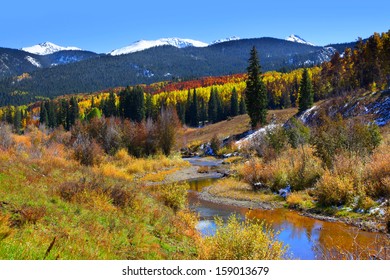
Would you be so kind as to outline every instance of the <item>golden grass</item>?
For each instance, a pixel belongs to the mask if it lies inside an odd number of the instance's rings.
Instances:
[[[302,149],[297,149],[289,148],[284,151],[275,159],[266,163],[261,159],[257,158],[253,158],[243,164],[236,167],[237,170],[243,180],[252,185],[259,182],[262,184],[263,188],[271,188],[271,190],[276,191],[289,185],[291,186],[293,190],[300,190],[313,187],[317,180],[323,172],[320,159],[314,156],[314,151],[312,147],[307,146]]]
[[[125,168],[119,167],[115,165],[112,163],[103,163],[98,167],[94,167],[93,170],[94,170],[96,174],[101,174],[107,177],[131,181],[133,178],[133,176],[129,174]]]
[[[198,168],[197,172],[202,174],[203,173],[209,173],[209,171],[210,171],[208,166],[202,166],[198,167]]]
[[[252,187],[246,183],[230,177],[216,181],[210,188],[209,191],[210,194],[218,197],[249,201],[260,202],[267,202],[280,201],[279,197],[278,197],[271,193],[261,192],[253,192]]]
[[[105,155],[100,165],[91,166],[82,166],[76,161],[71,159],[71,149],[56,141],[46,142],[48,138],[39,131],[34,131],[35,136],[30,134],[15,139],[18,144],[0,153],[0,259],[170,259],[192,259],[197,257],[196,239],[199,235],[195,228],[196,216],[179,212],[187,195],[176,201],[176,197],[169,197],[163,202],[150,195],[148,188],[134,188],[134,180],[151,174],[162,177],[189,164],[177,156],[168,157],[160,156],[144,159],[138,159],[128,156],[126,151],[120,151],[114,156]],[[137,170],[139,174],[129,172]],[[175,214],[172,210],[179,211]]]
[[[191,144],[198,143],[202,143],[209,142],[217,131],[219,139],[222,139],[228,136],[240,134],[250,129],[250,120],[248,115],[240,115],[228,120],[222,121],[214,124],[208,125],[202,128],[187,128],[184,133],[182,141],[184,146]],[[270,122],[273,115],[275,115],[276,121],[279,123],[283,123],[297,113],[297,108],[289,108],[282,110],[272,110],[268,111],[268,121]]]
[[[277,233],[264,223],[262,222],[254,221],[248,218],[243,223],[235,216],[230,216],[226,224],[220,219],[216,219],[217,229],[215,235],[212,237],[206,237],[201,241],[202,247],[201,254],[201,258],[212,260],[216,259],[233,260],[257,260],[264,259],[271,260],[282,259],[286,249],[282,242],[277,240]]]
[[[166,176],[167,176],[179,170],[181,168],[172,168],[170,169],[152,173],[148,173],[140,179],[142,180],[140,181],[147,182],[161,182],[165,180]]]
[[[287,196],[286,202],[288,207],[290,208],[297,209],[309,209],[314,207],[315,205],[314,200],[313,202],[313,197],[310,196],[307,191],[297,191],[299,192],[294,192]]]
[[[243,161],[244,159],[243,157],[237,156],[233,156],[228,158],[227,158],[222,162],[225,164],[235,164]]]

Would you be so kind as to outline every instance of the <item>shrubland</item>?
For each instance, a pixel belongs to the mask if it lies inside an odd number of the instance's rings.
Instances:
[[[268,190],[275,192],[290,186],[292,193],[286,198],[286,204],[290,207],[300,209],[325,209],[329,207],[349,208],[360,213],[369,213],[373,209],[379,206],[387,208],[383,203],[389,200],[390,146],[388,129],[384,128],[380,130],[378,126],[358,118],[343,119],[339,114],[332,118],[323,115],[319,118],[317,126],[308,127],[304,125],[297,119],[292,119],[283,126],[277,126],[252,142],[250,147],[245,148],[247,153],[253,153],[250,159],[233,167],[237,171],[238,179],[247,183],[251,186],[253,191]],[[380,217],[384,219],[383,212]]]
[[[22,135],[13,134],[9,126],[2,123],[0,129],[0,259],[181,259],[248,258],[282,258],[284,250],[282,244],[275,239],[275,233],[264,224],[239,224],[233,220],[226,226],[236,228],[237,234],[228,238],[238,245],[234,247],[224,247],[219,254],[215,256],[215,250],[219,250],[220,240],[229,237],[225,228],[216,237],[202,238],[196,228],[198,217],[187,209],[187,195],[188,185],[176,183],[156,185],[147,182],[159,182],[161,176],[189,165],[175,154],[166,157],[163,152],[145,157],[137,157],[131,154],[128,146],[119,141],[113,140],[122,138],[109,137],[100,131],[107,131],[106,126],[123,127],[123,123],[112,123],[115,119],[97,120],[92,119],[87,123],[76,123],[70,132],[60,129],[50,130],[42,126],[38,128],[33,126],[27,128]],[[245,236],[253,238],[245,246],[240,239]],[[114,149],[105,149],[104,144],[112,141]]]

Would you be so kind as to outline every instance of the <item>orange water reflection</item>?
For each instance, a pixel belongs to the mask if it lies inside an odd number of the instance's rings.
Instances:
[[[226,219],[233,213],[239,214],[242,218],[247,217],[251,219],[256,219],[263,220],[270,225],[279,233],[278,239],[284,242],[289,248],[287,257],[302,259],[368,259],[373,258],[390,259],[390,255],[389,238],[383,234],[362,231],[355,227],[337,222],[331,222],[319,220],[303,216],[294,211],[286,209],[264,210],[250,210],[246,208],[209,202],[199,199],[197,194],[202,188],[211,184],[212,180],[208,179],[189,183],[193,192],[189,192],[189,201],[192,209],[199,213],[202,225],[201,232],[205,234],[212,234],[215,230],[214,217],[219,216]]]

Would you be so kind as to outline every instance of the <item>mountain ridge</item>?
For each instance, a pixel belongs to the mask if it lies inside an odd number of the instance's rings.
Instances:
[[[285,38],[285,40],[298,43],[310,45],[312,46],[316,46],[316,45],[312,43],[307,41],[298,35],[294,34],[291,34],[291,35]]]
[[[28,47],[21,48],[23,51],[38,55],[47,55],[52,54],[59,51],[72,50],[76,50],[80,51],[83,50],[77,47],[63,47],[47,41],[47,42],[42,43]]]
[[[164,81],[188,80],[211,76],[220,76],[246,72],[250,50],[253,46],[257,48],[263,72],[271,70],[287,71],[301,67],[309,67],[330,60],[334,53],[344,45],[337,45],[337,49],[330,45],[326,47],[315,46],[270,37],[228,40],[203,47],[197,47],[191,46],[179,48],[171,45],[164,45],[150,48],[140,51],[116,56],[76,50],[72,51],[66,50],[43,56],[29,53],[20,50],[0,48],[0,104],[24,104],[42,97],[55,97],[60,95],[96,91],[117,87],[140,84],[149,84]],[[17,77],[25,73],[29,73],[28,78],[21,79]],[[348,43],[351,47],[355,43]]]

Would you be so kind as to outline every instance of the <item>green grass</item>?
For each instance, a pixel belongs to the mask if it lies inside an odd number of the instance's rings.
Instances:
[[[2,156],[0,164],[0,259],[21,259],[26,260],[59,259],[188,259],[196,257],[196,230],[189,228],[182,224],[179,213],[177,213],[158,199],[157,195],[146,191],[131,181],[109,176],[99,176],[99,167],[83,167],[71,160],[31,159],[10,154]],[[60,192],[64,182],[80,189],[67,199]],[[124,189],[119,195],[129,195],[127,200],[116,197],[117,203],[112,194],[113,188]]]

